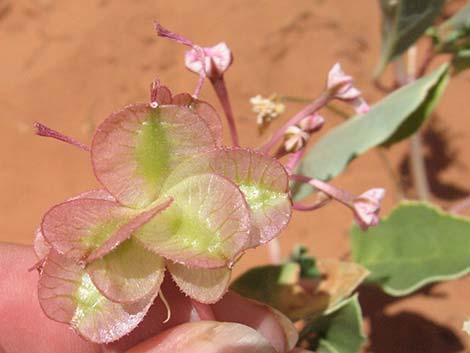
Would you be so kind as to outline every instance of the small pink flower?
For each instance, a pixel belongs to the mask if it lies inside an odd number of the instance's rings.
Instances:
[[[353,208],[355,221],[362,230],[367,230],[369,227],[377,225],[379,223],[379,219],[378,214],[380,210],[381,206],[381,202],[385,194],[385,190],[381,188],[375,188],[367,191],[355,198],[353,202]]]
[[[336,63],[333,67],[328,73],[327,88],[328,91],[332,97],[350,103],[354,106],[356,113],[361,114],[368,112],[370,109],[368,105],[364,99],[361,92],[353,86],[354,80],[351,76],[347,75],[342,69],[340,64]]]
[[[323,117],[316,113],[313,114],[305,118],[299,123],[299,127],[305,132],[309,134],[316,132],[322,128],[325,122],[325,120]]]
[[[284,148],[286,152],[297,152],[305,146],[308,141],[310,137],[309,133],[305,132],[299,127],[294,125],[289,127],[286,131],[285,136]]]
[[[226,71],[227,71],[231,64],[233,59],[232,54],[225,42],[222,42],[212,47],[196,47],[186,52],[185,59],[185,65],[189,70],[199,74],[201,73],[202,66],[202,62],[204,62],[205,72],[208,77],[220,76]]]

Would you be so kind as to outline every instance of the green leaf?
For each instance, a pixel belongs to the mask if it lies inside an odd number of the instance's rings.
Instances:
[[[313,349],[318,353],[353,353],[359,351],[366,337],[363,331],[362,313],[357,295],[354,296],[342,302],[334,312],[328,314],[314,319],[307,323],[301,334],[301,338],[306,339],[310,344],[309,349]]]
[[[331,130],[316,143],[306,156],[298,168],[297,173],[323,180],[328,180],[340,174],[354,158],[374,147],[381,145],[390,145],[400,141],[416,132],[429,116],[437,103],[448,81],[448,66],[444,64],[433,72],[391,94],[372,107],[370,111],[363,115],[358,115]],[[300,200],[312,194],[312,188],[307,185],[302,185],[293,190],[294,200]]]
[[[461,33],[467,30],[470,26],[470,5],[468,3],[464,6],[455,14],[449,19],[437,27],[437,33],[445,42],[453,39],[453,33]]]
[[[466,3],[456,14],[436,28],[431,31],[431,35],[434,35],[436,43],[436,51],[442,53],[449,53],[453,54],[452,61],[452,65],[455,70],[453,74],[457,74],[466,69],[470,68],[470,4]]]
[[[312,256],[308,255],[308,249],[304,246],[300,245],[295,248],[294,249],[290,257],[290,260],[299,264],[300,268],[300,278],[309,278],[311,279],[319,277],[321,275],[316,263],[316,259]]]
[[[299,264],[301,269],[300,276],[302,278],[308,278],[313,279],[318,277],[321,275],[316,263],[316,259],[312,256],[308,255],[308,250],[305,246],[302,245],[295,247],[290,257],[290,260]]]
[[[439,14],[443,5],[446,0],[399,0],[395,1],[387,0],[380,0],[383,18],[382,21],[382,48],[381,59],[374,75],[379,76],[383,71],[389,62],[396,58],[403,53],[418,40],[433,23]]]
[[[352,253],[354,260],[368,269],[371,273],[368,280],[381,286],[390,295],[399,296],[408,294],[429,283],[456,278],[468,273],[470,269],[470,219],[456,216],[446,213],[429,204],[414,202],[402,202],[382,223],[365,233],[355,226],[352,231]]]

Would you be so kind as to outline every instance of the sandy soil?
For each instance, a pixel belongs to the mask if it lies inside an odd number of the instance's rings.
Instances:
[[[371,84],[371,73],[378,60],[380,46],[378,5],[373,0],[301,0],[285,1],[275,0],[201,1],[99,0],[0,0],[0,102],[2,109],[0,120],[0,229],[0,241],[30,244],[43,214],[50,206],[82,191],[96,187],[87,154],[72,147],[34,136],[31,122],[38,120],[83,142],[89,142],[94,127],[111,112],[128,103],[147,100],[149,82],[157,76],[175,91],[192,91],[197,78],[184,69],[182,63],[183,48],[156,37],[151,26],[154,19],[206,46],[225,39],[235,54],[234,65],[226,77],[241,130],[241,139],[244,145],[255,146],[260,143],[247,99],[256,94],[268,95],[273,92],[311,98],[321,91],[327,71],[338,60],[352,76],[372,103],[382,96]],[[435,286],[410,297],[394,300],[372,289],[360,290],[370,339],[364,351],[379,353],[465,352],[469,339],[459,330],[463,321],[470,312],[467,297],[470,292],[470,282],[466,278]],[[470,189],[469,112],[465,109],[470,85],[470,73],[464,73],[452,81],[426,132],[427,160],[434,200],[445,207],[466,195]],[[307,244],[318,257],[339,257],[348,253],[348,229],[351,223],[351,214],[340,206],[332,205],[315,213],[297,214],[281,239],[284,255],[297,243]],[[394,184],[374,150],[352,163],[347,173],[336,179],[335,184],[357,193],[373,186],[385,186],[388,191],[383,213],[387,214],[396,201]],[[388,153],[393,165],[407,181],[407,142],[392,148]],[[251,265],[267,262],[266,248],[247,253],[237,268],[239,273]],[[326,113],[328,120],[324,131],[339,123],[342,119]],[[208,85],[203,92],[203,98],[216,103]],[[412,198],[414,193],[411,185],[407,195]],[[291,106],[287,113],[291,113],[299,106]]]

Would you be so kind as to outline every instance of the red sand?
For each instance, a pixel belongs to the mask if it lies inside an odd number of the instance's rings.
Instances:
[[[206,46],[225,40],[236,55],[233,66],[226,76],[244,145],[255,146],[262,141],[257,137],[254,114],[250,112],[249,97],[257,94],[268,95],[274,93],[313,97],[321,91],[327,71],[338,60],[351,75],[372,103],[382,96],[371,86],[371,74],[378,59],[380,46],[378,5],[371,0],[221,1],[166,1],[132,0],[122,1],[96,0],[68,1],[46,0],[0,0],[0,102],[3,112],[0,121],[0,191],[2,195],[0,206],[0,241],[30,244],[43,214],[50,206],[82,191],[96,187],[87,154],[77,149],[33,135],[32,122],[38,120],[87,144],[95,126],[111,112],[128,103],[147,100],[149,83],[157,76],[176,92],[193,90],[197,77],[184,69],[182,62],[184,48],[154,36],[152,21],[157,18],[164,25]],[[407,352],[464,352],[469,338],[459,331],[463,321],[470,312],[467,298],[470,291],[470,282],[466,278],[434,286],[431,290],[388,304],[383,312],[378,305],[391,300],[369,289],[360,293],[373,328],[367,349],[376,353]],[[466,108],[470,82],[470,73],[463,73],[452,81],[431,122],[427,140],[433,148],[428,150],[435,202],[447,206],[470,190],[469,115]],[[351,214],[340,206],[332,205],[315,213],[297,214],[286,232],[282,236],[283,254],[287,254],[295,243],[305,243],[319,257],[339,257],[348,253],[348,229],[351,223]],[[373,186],[384,186],[388,191],[382,215],[387,214],[396,201],[393,183],[376,152],[371,151],[350,165],[348,173],[337,178],[334,183],[357,194]],[[237,269],[238,273],[251,265],[267,262],[266,249],[262,248],[245,255]],[[392,148],[388,153],[394,167],[406,166],[407,142]],[[324,131],[339,123],[340,118],[325,113],[328,118]],[[207,84],[202,96],[216,104],[211,88]],[[451,159],[444,158],[450,150]],[[288,113],[299,107],[291,106]]]

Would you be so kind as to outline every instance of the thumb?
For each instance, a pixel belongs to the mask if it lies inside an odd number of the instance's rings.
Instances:
[[[163,332],[157,336],[148,340],[126,352],[127,353],[171,353],[175,352],[182,353],[276,353],[276,351],[267,340],[259,333],[255,330],[247,326],[241,324],[210,321],[200,321],[183,324]]]

